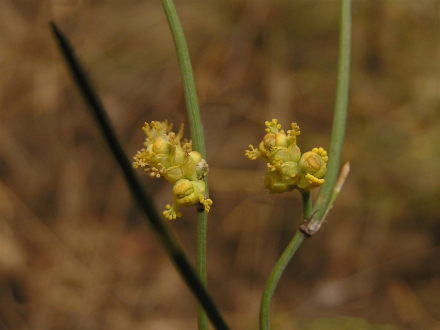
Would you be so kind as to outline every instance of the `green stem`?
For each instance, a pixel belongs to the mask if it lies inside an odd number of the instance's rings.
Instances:
[[[286,267],[298,248],[307,236],[302,232],[298,230],[278,261],[268,279],[262,298],[260,306],[260,330],[266,330],[270,329],[270,312],[272,299],[279,280]],[[311,215],[312,205],[311,195],[310,191],[301,191],[303,206],[303,218],[307,219]]]
[[[339,54],[336,95],[332,129],[329,152],[329,160],[327,166],[327,172],[325,178],[325,182],[321,188],[312,212],[313,216],[308,221],[301,225],[300,229],[310,236],[318,231],[322,223],[324,216],[328,210],[338,176],[340,166],[343,142],[344,140],[347,116],[348,95],[349,89],[350,61],[351,35],[351,0],[341,0],[341,8]]]
[[[307,190],[303,190],[305,191],[301,191],[301,193],[303,204],[303,219],[307,219],[310,218],[312,210],[312,203],[311,196],[311,192]]]
[[[318,196],[317,201],[313,210],[310,197],[310,192],[301,192],[303,201],[303,217],[306,221],[295,235],[281,256],[271,274],[263,294],[260,309],[260,330],[266,330],[270,329],[270,311],[271,303],[276,286],[286,266],[298,248],[306,238],[314,234],[319,228],[324,216],[328,211],[330,207],[330,202],[333,203],[339,192],[340,187],[335,191],[335,186],[338,175],[346,124],[348,97],[350,62],[351,11],[351,0],[341,0],[341,7],[339,55],[337,79],[337,85],[335,107],[332,131],[329,154],[329,160],[325,183],[322,187]]]
[[[178,17],[176,9],[172,0],[162,0],[162,4],[171,30],[177,54],[182,80],[184,94],[193,145],[193,149],[197,151],[206,159],[206,150],[204,138],[203,126],[201,121],[196,89],[189,53],[181,24]],[[208,217],[206,213],[200,212],[198,216],[197,253],[196,267],[200,278],[206,288],[207,282],[206,262],[207,234],[207,225]],[[198,304],[198,330],[208,330],[208,325],[207,317],[202,307]],[[209,195],[208,181],[206,178],[206,199]]]
[[[152,199],[143,186],[133,169],[131,163],[127,157],[113,129],[109,119],[101,101],[86,77],[83,69],[74,55],[73,51],[67,39],[53,22],[51,22],[52,33],[57,41],[61,52],[83,97],[88,105],[98,125],[109,148],[122,171],[125,180],[129,188],[133,198],[137,203],[144,216],[145,220],[156,235],[180,274],[182,278],[199,302],[204,308],[216,329],[226,330],[229,329],[219,312],[215,304],[206,289],[204,284],[200,280],[184,253],[182,248],[167,222],[159,215]]]
[[[313,211],[316,212],[310,222],[311,226],[313,226],[321,221],[329,205],[340,168],[342,149],[345,133],[347,114],[348,95],[349,89],[351,33],[351,4],[350,0],[342,0],[341,7],[341,27],[340,32],[339,55],[336,96],[334,114],[329,153],[329,161],[327,167],[327,171],[324,184],[321,188],[316,201]]]
[[[304,233],[298,230],[293,238],[279,259],[268,279],[262,298],[260,306],[260,330],[266,330],[270,329],[270,312],[272,299],[276,288],[280,278],[284,270],[298,248],[301,244],[307,237]]]
[[[179,20],[176,9],[172,0],[161,0],[171,31],[175,46],[182,79],[183,89],[188,116],[193,146],[194,150],[198,151],[202,155],[205,160],[206,158],[206,151],[204,138],[203,127],[201,120],[197,95],[189,53],[185,39],[182,27]]]

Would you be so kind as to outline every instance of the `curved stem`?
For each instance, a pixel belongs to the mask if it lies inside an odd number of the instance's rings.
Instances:
[[[276,264],[267,282],[262,298],[260,306],[260,330],[266,330],[270,329],[270,312],[272,299],[279,280],[286,267],[298,248],[307,236],[302,232],[298,230]],[[306,220],[310,216],[312,208],[312,204],[310,191],[301,191],[303,206],[303,216]]]
[[[276,288],[280,278],[284,270],[298,248],[307,236],[303,233],[301,231],[297,231],[294,237],[289,244],[281,256],[270,275],[265,288],[262,298],[260,308],[260,330],[266,330],[270,329],[270,312],[272,299]]]
[[[193,149],[197,151],[206,159],[206,150],[204,137],[203,126],[201,121],[196,89],[189,53],[182,27],[179,20],[176,9],[172,0],[162,0],[162,4],[171,30],[177,54],[182,80],[184,94],[193,145]],[[196,267],[200,278],[205,287],[207,286],[206,257],[207,239],[207,223],[208,217],[205,212],[200,212],[198,216],[197,247]],[[206,314],[203,308],[198,304],[198,330],[208,330],[208,322]],[[206,194],[205,198],[208,198],[209,194],[208,180],[205,178],[206,186]]]

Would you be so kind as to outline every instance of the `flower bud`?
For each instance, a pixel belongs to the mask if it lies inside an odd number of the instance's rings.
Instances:
[[[166,180],[170,182],[175,182],[183,178],[183,175],[181,166],[174,166],[166,169],[165,168],[164,175],[163,175]]]
[[[189,154],[190,158],[194,161],[195,164],[199,163],[203,159],[201,154],[196,151],[191,151]]]
[[[326,163],[320,155],[313,151],[305,152],[301,157],[299,161],[299,165],[302,173],[306,174],[310,174],[318,178],[322,178],[326,172]]]
[[[282,147],[274,147],[267,153],[267,157],[269,161],[269,162],[273,162],[276,159],[281,159],[282,161],[286,161],[288,160],[287,149]]]
[[[153,153],[149,156],[148,165],[151,167],[157,166],[159,167],[163,167],[167,168],[170,166],[170,162],[169,155],[167,154],[157,154]]]
[[[264,154],[267,154],[271,149],[272,148],[276,146],[276,137],[275,133],[269,132],[271,133],[267,133],[263,138],[263,141],[261,142],[259,147],[260,151]]]
[[[291,162],[297,162],[300,160],[301,154],[300,148],[295,144],[291,144],[288,148],[287,151],[288,155],[286,160],[290,161]]]
[[[278,133],[275,138],[276,142],[276,146],[279,147],[287,147],[289,143],[289,141],[286,135],[287,134],[282,133]]]
[[[280,193],[293,190],[298,182],[300,177],[299,173],[299,167],[297,163],[293,162],[285,162],[284,164],[282,160],[277,158],[273,162],[272,164],[268,164],[269,171],[266,173],[265,182],[265,186],[267,190],[271,193]]]
[[[159,138],[155,140],[152,147],[152,152],[154,152],[156,154],[170,154],[171,150],[171,144],[163,138]]]
[[[264,182],[265,186],[269,193],[282,193],[284,192],[293,190],[295,188],[295,184],[293,182],[289,182],[289,178],[288,180],[283,180],[287,178],[280,173],[281,172],[268,170],[266,173]]]
[[[190,206],[195,204],[199,202],[201,198],[204,194],[206,186],[204,182],[199,180],[200,181],[190,181],[186,179],[182,179],[177,181],[173,189],[173,194],[175,198],[177,203],[182,206]]]
[[[281,179],[286,185],[291,186],[295,186],[297,183],[299,179],[299,173],[300,173],[298,164],[294,162],[286,162],[281,165],[278,171],[281,175]]]
[[[184,179],[187,179],[192,181],[197,180],[196,166],[197,164],[194,160],[193,158],[188,155],[185,159],[184,163],[181,166],[182,174]]]
[[[170,165],[173,166],[179,166],[183,164],[186,156],[184,151],[181,145],[179,144],[172,146],[172,150],[170,156]]]
[[[268,193],[282,193],[286,191],[287,191],[287,186],[284,184],[282,182],[280,173],[276,171],[272,171],[268,170],[266,173],[264,181],[265,188],[267,189]]]

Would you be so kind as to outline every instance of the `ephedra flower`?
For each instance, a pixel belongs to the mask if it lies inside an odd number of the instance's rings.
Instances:
[[[325,182],[324,178],[328,159],[327,152],[322,148],[314,148],[310,151],[302,154],[296,143],[297,136],[301,134],[299,127],[295,122],[291,124],[291,130],[288,130],[286,135],[281,129],[281,125],[277,123],[277,119],[273,119],[271,122],[265,121],[267,135],[264,136],[257,149],[250,145],[250,150],[246,150],[245,154],[251,161],[260,158],[267,162],[268,169],[265,176],[264,184],[269,193],[282,193],[286,191],[290,191],[296,188],[302,190],[309,190],[320,186]]]
[[[167,180],[174,183],[173,192],[173,204],[166,205],[166,209],[163,213],[166,218],[173,220],[182,215],[178,210],[183,206],[189,206],[197,204],[201,204],[205,212],[208,213],[212,204],[212,199],[205,199],[205,192],[206,186],[204,180],[208,173],[209,168],[207,163],[198,152],[192,150],[192,145],[191,141],[181,141],[183,134],[183,123],[177,134],[172,131],[172,125],[167,122],[152,121],[151,124],[145,123],[143,129],[147,136],[144,144],[144,148],[137,152],[134,158],[133,168],[146,167],[145,171],[149,172],[151,178],[158,178],[163,177]]]

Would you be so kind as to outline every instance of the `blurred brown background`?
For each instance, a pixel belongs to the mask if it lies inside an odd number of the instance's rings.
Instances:
[[[176,125],[187,122],[176,55],[160,1],[0,0],[1,47],[0,198],[0,329],[195,329],[196,304],[131,200],[121,176],[66,69],[48,29],[48,21],[54,19],[70,39],[102,99],[130,158],[141,147],[144,137],[141,127],[145,121],[168,119]],[[403,329],[440,329],[440,198],[439,125],[440,121],[439,44],[439,2],[434,0],[412,1],[353,1],[352,67],[348,124],[342,162],[350,161],[352,171],[321,232],[303,244],[282,277],[273,304],[274,329],[293,329],[297,317],[360,316],[372,323],[392,323]],[[243,157],[248,144],[257,145],[264,133],[264,121],[276,118],[287,129],[293,120],[301,126],[299,145],[303,152],[319,146],[328,149],[333,109],[338,51],[339,1],[212,0],[208,1],[176,1],[192,59],[207,143],[211,197],[214,201],[209,220],[208,254],[209,290],[233,329],[257,329],[259,300],[269,272],[301,222],[301,201],[298,192],[269,197],[262,184],[266,164]],[[172,225],[192,261],[195,257],[196,233],[195,208],[188,208]],[[160,211],[171,201],[171,184],[163,180],[153,180],[140,172]]]

